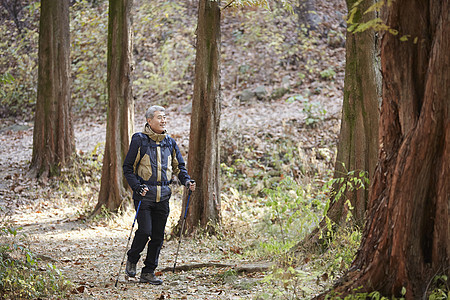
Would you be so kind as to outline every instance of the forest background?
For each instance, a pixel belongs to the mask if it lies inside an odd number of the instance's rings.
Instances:
[[[313,13],[297,9],[293,12],[280,4],[263,7],[227,7],[222,14],[221,75],[222,111],[220,135],[222,223],[214,236],[200,230],[183,240],[182,259],[186,271],[170,275],[166,269],[172,263],[176,245],[171,232],[181,213],[182,188],[175,189],[160,273],[170,286],[150,290],[132,282],[121,281],[119,290],[112,287],[134,213],[125,211],[117,217],[106,210],[93,218],[88,217],[97,201],[100,183],[107,106],[106,82],[107,1],[71,1],[71,93],[74,105],[77,158],[75,165],[63,171],[59,178],[46,180],[31,179],[26,176],[30,158],[33,120],[36,93],[39,2],[3,1],[1,51],[1,131],[2,139],[1,204],[4,214],[2,241],[3,267],[23,255],[27,271],[4,272],[3,289],[14,297],[38,297],[60,295],[83,298],[299,298],[309,298],[327,289],[349,266],[359,245],[361,233],[359,227],[351,227],[324,241],[323,250],[294,256],[290,250],[316,227],[328,209],[337,145],[342,104],[345,54],[346,7],[344,1],[315,1]],[[169,132],[175,137],[186,157],[194,73],[196,4],[188,1],[152,3],[134,0],[133,83],[137,131],[144,124],[143,114],[150,103],[169,107]],[[7,10],[15,2],[20,11]],[[366,182],[358,181],[360,188],[366,188]],[[27,270],[37,270],[37,275]]]

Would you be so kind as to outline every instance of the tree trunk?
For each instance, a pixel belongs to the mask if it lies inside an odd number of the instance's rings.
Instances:
[[[363,32],[353,33],[347,31],[346,44],[346,62],[344,95],[341,128],[336,160],[334,178],[346,177],[349,171],[356,171],[357,175],[360,171],[367,172],[368,179],[372,177],[376,166],[378,154],[378,136],[379,104],[381,100],[381,79],[379,69],[379,63],[376,58],[379,51],[378,42],[374,30],[367,30]],[[353,208],[352,213],[354,224],[363,228],[368,198],[368,186],[367,189],[352,190],[347,188],[344,195],[340,199],[332,198],[332,203],[327,216],[337,224],[344,224],[348,209],[345,201],[349,200]],[[360,5],[361,12],[355,17],[355,22],[365,22],[376,17],[374,13],[361,14],[373,4],[375,0],[364,0]],[[342,188],[342,184],[337,183],[332,187],[335,192]],[[356,0],[347,0],[347,6],[350,10]]]
[[[70,49],[69,26],[69,0],[55,1],[41,0],[41,14],[40,18],[38,86],[33,139],[33,149],[31,165],[31,175],[45,178],[59,173],[61,169],[70,164],[75,148],[71,110],[70,84],[69,79],[70,74],[69,63]]]
[[[379,70],[379,62],[376,58],[379,52],[379,43],[373,29],[357,33],[347,32],[346,39],[346,64],[344,84],[344,94],[340,135],[335,166],[334,179],[345,178],[344,182],[335,181],[332,187],[333,193],[330,198],[330,207],[325,218],[321,221],[319,225],[299,246],[310,248],[315,246],[318,242],[320,233],[327,230],[327,217],[338,227],[347,223],[347,215],[350,211],[352,215],[351,223],[362,228],[364,224],[365,214],[367,208],[368,194],[368,188],[351,189],[347,186],[350,171],[355,171],[355,175],[350,175],[358,177],[360,171],[365,172],[367,177],[371,178],[374,172],[378,156],[378,135],[379,105],[381,98],[381,78]],[[358,23],[366,22],[376,17],[374,12],[363,14],[374,2],[374,0],[365,0],[360,3],[358,12],[353,20]],[[347,0],[347,6],[349,11],[357,0]],[[339,198],[335,195],[342,188],[344,192]]]
[[[128,149],[130,141],[130,137],[134,130],[134,100],[132,96],[131,62],[132,60],[132,21],[131,16],[132,0],[109,0],[108,53],[107,75],[108,93],[108,110],[107,120],[106,139],[102,171],[101,184],[97,206],[94,210],[94,214],[99,212],[102,206],[111,211],[117,211],[121,206],[124,199],[128,197],[126,178],[123,176],[122,165]]]
[[[368,218],[360,248],[350,270],[335,288],[335,292],[345,294],[362,285],[364,291],[378,291],[387,296],[400,296],[402,289],[406,290],[406,299],[420,299],[426,295],[428,283],[439,273],[449,276],[450,232],[449,218],[450,196],[450,88],[450,9],[448,0],[409,1],[399,0],[386,7],[387,24],[390,29],[397,30],[399,34],[385,33],[383,38],[381,56],[383,79],[383,99],[380,118],[380,129],[381,145],[379,159],[369,197]],[[403,35],[409,35],[408,41],[400,41]]]
[[[186,222],[187,231],[192,231],[194,227],[200,226],[204,228],[210,224],[216,224],[220,222],[220,188],[219,184],[220,176],[219,137],[220,105],[220,71],[219,67],[220,51],[220,16],[219,1],[200,0],[198,13],[197,44],[194,90],[188,158],[188,169],[191,176],[197,183],[197,190],[192,194],[188,216]],[[184,217],[182,212],[180,219]]]

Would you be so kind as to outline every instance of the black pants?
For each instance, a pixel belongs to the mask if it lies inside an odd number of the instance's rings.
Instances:
[[[142,269],[142,273],[152,273],[158,265],[158,258],[163,244],[165,227],[170,210],[169,205],[169,201],[155,202],[145,201],[144,199],[141,203],[137,216],[138,228],[136,232],[130,249],[127,253],[128,259],[131,263],[137,263],[148,241],[147,251],[147,255],[144,262],[144,268]],[[136,209],[137,209],[139,202],[135,200],[134,203]]]

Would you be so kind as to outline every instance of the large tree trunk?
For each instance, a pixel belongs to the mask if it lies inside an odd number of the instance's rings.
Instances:
[[[220,176],[219,137],[220,105],[220,71],[219,67],[220,51],[220,14],[219,1],[200,0],[198,14],[195,78],[188,158],[188,169],[191,177],[197,181],[197,190],[193,193],[186,223],[188,232],[198,225],[205,227],[210,223],[215,224],[220,223],[220,188],[219,184]]]
[[[327,230],[327,218],[339,227],[344,225],[347,221],[347,216],[350,211],[352,215],[351,223],[362,228],[364,223],[368,199],[368,188],[350,189],[347,184],[350,176],[359,177],[360,170],[364,172],[369,179],[374,173],[378,155],[378,135],[379,105],[381,98],[381,79],[379,67],[379,62],[376,58],[379,52],[379,43],[373,29],[357,33],[347,32],[346,39],[346,62],[344,86],[344,94],[340,135],[335,166],[334,179],[345,178],[345,182],[336,181],[332,188],[334,192],[330,200],[330,207],[326,216],[307,238],[296,247],[314,248],[318,241],[320,233]],[[360,3],[359,11],[353,20],[358,23],[366,22],[371,19],[375,18],[375,12],[363,14],[374,2],[374,0],[365,0]],[[349,11],[357,0],[347,0],[347,6]],[[344,192],[337,198],[338,192],[341,188]],[[347,175],[351,171],[355,171],[354,175]]]
[[[69,0],[54,1],[41,0],[41,8],[39,42],[39,55],[38,86],[33,139],[33,149],[31,165],[31,175],[41,177],[57,175],[62,168],[70,164],[75,149],[71,111],[70,83],[69,78],[70,73],[69,62],[70,50],[69,27]]]
[[[108,111],[105,149],[103,162],[101,184],[98,201],[94,213],[98,213],[102,206],[111,211],[117,211],[128,194],[126,189],[127,185],[125,177],[123,176],[122,165],[128,149],[131,136],[134,130],[134,101],[132,95],[131,62],[132,60],[132,21],[131,16],[132,0],[109,0],[109,9],[108,48],[107,80],[108,88]]]
[[[364,291],[378,291],[387,296],[400,296],[402,288],[406,288],[406,299],[420,299],[425,295],[428,284],[437,273],[449,276],[450,232],[449,214],[450,200],[450,66],[450,9],[448,0],[409,1],[397,0],[387,7],[387,24],[391,29],[398,30],[399,34],[384,33],[381,56],[383,79],[383,98],[380,120],[381,151],[369,198],[368,219],[359,251],[351,269],[334,291],[348,293],[354,288],[362,286]],[[400,36],[410,35],[409,41],[401,41]]]

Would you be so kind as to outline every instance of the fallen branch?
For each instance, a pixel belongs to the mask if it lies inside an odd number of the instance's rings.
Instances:
[[[220,268],[231,268],[238,273],[248,273],[263,272],[268,270],[271,266],[269,263],[255,264],[240,265],[232,264],[225,264],[219,263],[210,262],[206,263],[202,263],[185,265],[176,266],[175,271],[188,271],[196,269],[207,268],[211,267]],[[167,267],[159,271],[162,272],[168,272],[173,271],[173,267]]]

